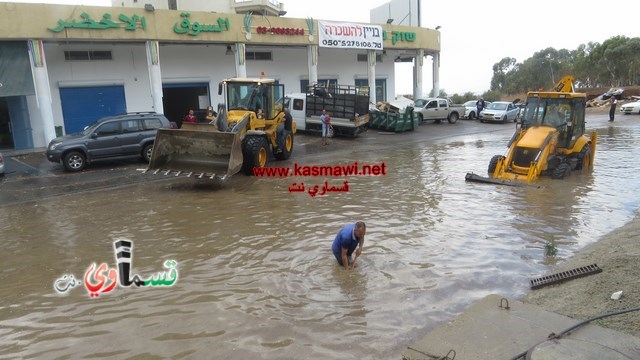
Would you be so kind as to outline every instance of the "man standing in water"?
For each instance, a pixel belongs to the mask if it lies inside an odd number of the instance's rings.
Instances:
[[[354,224],[349,224],[343,227],[338,233],[332,244],[332,251],[339,264],[344,267],[346,271],[349,271],[352,264],[351,269],[355,268],[355,259],[351,262],[351,256],[355,249],[356,253],[356,259],[359,257],[362,251],[366,229],[366,226],[364,222],[359,221]]]
[[[614,120],[616,108],[617,101],[615,97],[615,96],[612,95],[610,98],[609,103],[610,101],[610,108],[609,115],[610,119],[609,122],[613,122]]]

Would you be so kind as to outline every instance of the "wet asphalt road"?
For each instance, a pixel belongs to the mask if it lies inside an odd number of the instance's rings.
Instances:
[[[67,173],[61,164],[51,163],[46,158],[44,148],[26,152],[3,152],[6,161],[4,178],[0,179],[0,204],[4,205],[21,203],[73,193],[85,192],[112,187],[119,187],[139,183],[173,180],[171,178],[158,175],[143,174],[140,170],[148,166],[141,160],[123,160],[95,163],[78,173]],[[459,120],[454,124],[443,122],[424,121],[414,132],[390,133],[371,129],[355,138],[338,137],[331,139],[329,146],[322,146],[319,133],[297,133],[294,142],[294,152],[288,161],[277,161],[270,159],[269,166],[289,166],[296,162],[301,163],[328,158],[346,160],[351,152],[377,152],[399,143],[406,144],[411,143],[447,141],[458,136],[466,136],[482,133],[495,133],[499,135],[515,131],[515,124],[482,124],[475,120]],[[245,176],[239,173],[234,176]]]

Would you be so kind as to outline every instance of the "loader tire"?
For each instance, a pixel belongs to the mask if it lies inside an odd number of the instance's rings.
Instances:
[[[554,179],[562,179],[571,172],[571,166],[567,163],[561,163],[555,168],[553,170],[551,174],[551,178]]]
[[[488,174],[491,175],[493,174],[495,170],[500,159],[504,159],[504,156],[500,155],[494,155],[491,159],[488,166]]]
[[[269,145],[265,137],[258,136],[248,136],[243,143],[243,166],[242,168],[244,173],[249,176],[253,174],[253,168],[255,167],[262,168],[268,163]]]
[[[589,169],[589,164],[591,161],[591,156],[590,149],[589,145],[585,145],[584,147],[578,156],[578,161],[576,165],[576,170],[585,170],[585,171]]]
[[[279,143],[281,149],[274,153],[274,157],[279,160],[286,160],[290,158],[293,149],[294,137],[293,133],[288,130],[284,130],[282,134],[283,139]]]

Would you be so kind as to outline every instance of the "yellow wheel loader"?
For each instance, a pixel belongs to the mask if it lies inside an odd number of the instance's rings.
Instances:
[[[286,120],[284,115],[284,85],[278,84],[273,79],[243,78],[231,78],[220,82],[218,93],[224,96],[225,103],[219,105],[217,118],[208,123],[184,123],[180,129],[158,129],[149,166],[145,171],[157,174],[224,180],[242,170],[247,175],[252,175],[254,167],[265,167],[272,152],[276,159],[288,159],[292,153],[294,135],[296,131],[295,122]]]
[[[528,93],[524,112],[519,121],[520,126],[509,142],[506,155],[496,155],[490,160],[488,168],[489,177],[484,177],[471,173],[467,173],[465,179],[471,181],[510,185],[532,184],[543,174],[555,179],[561,179],[574,170],[588,171],[593,168],[597,139],[597,134],[594,130],[589,136],[585,135],[585,116],[586,94],[576,93],[573,87],[574,77],[566,76],[554,85],[553,91],[544,92],[540,91]]]

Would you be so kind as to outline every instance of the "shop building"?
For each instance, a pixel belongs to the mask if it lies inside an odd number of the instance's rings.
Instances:
[[[372,103],[395,98],[395,61],[410,61],[414,63],[414,94],[422,94],[422,67],[426,56],[433,56],[434,90],[438,88],[439,34],[436,30],[410,26],[335,22],[328,20],[286,18],[283,4],[269,0],[230,1],[182,0],[147,0],[143,3],[133,0],[113,1],[113,7],[77,6],[41,4],[0,3],[0,149],[26,149],[44,147],[56,136],[79,131],[101,117],[128,112],[160,112],[172,120],[180,120],[190,108],[200,113],[222,101],[217,92],[219,82],[230,77],[268,77],[284,84],[287,93],[304,91],[307,85],[315,83],[353,85],[369,95]]]

